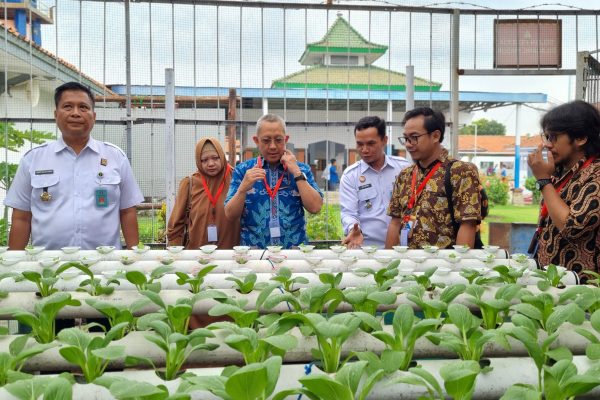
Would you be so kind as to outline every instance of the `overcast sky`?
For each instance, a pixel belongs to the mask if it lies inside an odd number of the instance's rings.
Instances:
[[[270,87],[273,80],[305,68],[298,62],[307,44],[321,39],[336,18],[336,12],[319,10],[294,10],[268,9],[225,7],[217,7],[140,3],[131,3],[132,59],[132,83],[139,85],[163,85],[165,68],[174,66],[177,86]],[[81,2],[70,0],[56,0],[55,24],[43,27],[43,46],[73,64],[91,77],[108,84],[125,84],[124,6],[118,3]],[[449,90],[450,74],[450,16],[442,14],[346,11],[341,14],[367,39],[389,47],[388,53],[375,62],[377,66],[403,72],[409,63],[415,66],[415,75],[442,83],[442,90]],[[513,92],[536,92],[548,94],[552,105],[571,100],[574,93],[574,77],[489,77],[461,77],[460,89],[464,91]],[[460,68],[491,68],[493,63],[493,16],[461,17]],[[563,16],[563,68],[575,68],[576,51],[597,49],[596,18]],[[406,5],[430,5],[435,3],[442,7],[472,7],[476,5],[493,8],[519,9],[547,2],[522,0],[445,2],[413,0],[387,0],[378,2]],[[507,107],[503,109],[477,113],[474,118],[494,118],[507,125],[509,135],[515,132],[515,107]],[[540,112],[525,107],[523,113],[521,133],[537,133]],[[566,9],[570,7],[589,7],[590,0],[560,1],[564,6],[545,6],[544,9]],[[547,105],[533,105],[543,108]]]

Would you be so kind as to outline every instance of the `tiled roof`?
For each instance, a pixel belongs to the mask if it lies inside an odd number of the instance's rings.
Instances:
[[[477,153],[504,154],[514,154],[515,136],[477,135]],[[459,153],[473,153],[475,146],[475,135],[459,135]],[[534,135],[529,137],[523,136],[521,138],[521,148],[532,148],[537,146],[541,141],[540,135]]]
[[[36,50],[53,59],[59,61],[57,62],[61,64],[70,69],[84,78],[88,80],[97,86],[97,92],[107,93],[105,95],[117,95],[112,90],[105,85],[97,81],[91,77],[83,73],[76,67],[65,60],[55,55],[37,44],[33,41],[21,35],[12,27],[9,25],[7,31],[16,37],[25,42],[32,45],[32,50],[35,51]],[[3,21],[0,21],[0,26],[4,31],[4,26]]]
[[[357,31],[342,17],[339,16],[322,39],[319,41],[308,44],[308,46],[331,47],[356,48],[381,50],[385,51],[389,47],[370,42],[366,39]]]
[[[310,67],[274,81],[271,88],[316,88],[357,89],[386,90],[405,90],[406,80],[405,74],[390,70],[374,66],[363,66],[359,67],[351,66],[329,66],[317,65],[319,66]],[[442,83],[430,82],[421,78],[415,77],[415,90],[420,91],[429,91],[431,86],[431,91],[439,91]]]

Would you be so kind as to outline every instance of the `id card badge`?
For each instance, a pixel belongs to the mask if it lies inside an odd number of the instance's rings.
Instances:
[[[270,237],[273,238],[277,238],[281,237],[281,233],[278,219],[273,219],[269,221]]]
[[[208,242],[217,242],[218,240],[217,226],[213,224],[209,225],[208,224],[207,231]]]
[[[405,225],[401,230],[400,233],[400,245],[403,246],[408,246],[408,242],[409,234],[411,227],[412,221],[407,222]]]
[[[104,188],[100,187],[95,189],[95,203],[96,207],[100,208],[104,208],[108,207],[108,190]]]

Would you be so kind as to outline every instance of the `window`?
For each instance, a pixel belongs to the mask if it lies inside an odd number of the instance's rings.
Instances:
[[[330,61],[331,65],[347,65],[354,66],[358,65],[358,56],[336,55],[331,55],[330,57]]]

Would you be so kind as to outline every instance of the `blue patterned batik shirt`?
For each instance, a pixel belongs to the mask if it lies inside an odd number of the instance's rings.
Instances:
[[[304,210],[298,188],[293,176],[279,164],[274,170],[266,163],[262,166],[266,171],[266,178],[271,188],[275,187],[279,178],[283,173],[283,179],[279,189],[273,201],[271,201],[263,180],[257,181],[251,189],[247,192],[244,209],[241,218],[241,244],[265,249],[269,245],[280,245],[287,249],[307,242]],[[257,159],[255,158],[240,164],[235,168],[225,203],[226,205],[237,191],[242,180],[247,170],[253,168],[257,163]],[[298,162],[299,169],[306,175],[308,183],[323,196],[315,181],[309,166],[304,163]],[[270,231],[270,224],[279,223],[281,236],[277,238],[271,238]]]

